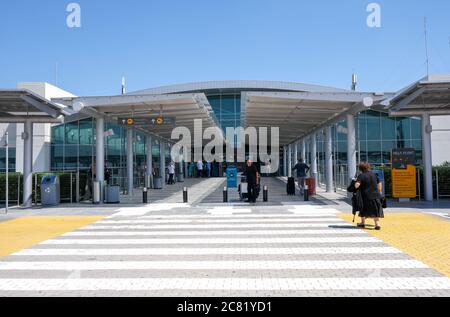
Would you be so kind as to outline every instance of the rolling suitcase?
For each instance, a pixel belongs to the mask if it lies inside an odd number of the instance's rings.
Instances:
[[[296,192],[295,179],[291,177],[289,179],[288,177],[287,191],[287,195],[291,196],[295,196]]]

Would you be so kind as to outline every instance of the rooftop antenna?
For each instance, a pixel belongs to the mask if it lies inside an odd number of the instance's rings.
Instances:
[[[351,89],[352,91],[356,91],[358,78],[357,77],[357,76],[354,72],[352,75],[352,85]]]
[[[126,85],[125,76],[122,76],[122,81],[121,94],[124,95],[126,94]]]
[[[426,57],[427,73],[427,77],[429,77],[429,60],[428,43],[428,39],[427,22],[427,17],[424,17],[424,27],[425,43]]]

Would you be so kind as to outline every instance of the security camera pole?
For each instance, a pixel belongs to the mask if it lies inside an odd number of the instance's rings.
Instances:
[[[6,188],[5,192],[6,198],[6,204],[5,211],[6,215],[8,213],[9,197],[9,147],[8,132],[5,132],[5,140],[6,158]]]

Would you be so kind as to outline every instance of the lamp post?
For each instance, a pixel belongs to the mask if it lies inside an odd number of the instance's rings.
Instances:
[[[6,168],[6,185],[5,194],[6,200],[5,213],[8,214],[9,201],[8,197],[9,199],[9,137],[8,132],[5,132],[4,136],[5,138],[5,144]]]

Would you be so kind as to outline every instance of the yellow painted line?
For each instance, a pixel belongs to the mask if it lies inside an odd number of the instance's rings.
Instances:
[[[401,214],[387,214],[385,219],[381,221],[382,231],[377,231],[369,229],[365,231],[420,261],[435,269],[446,276],[450,277],[450,222],[434,216],[417,213],[403,213]],[[348,222],[352,221],[353,215],[341,214],[340,217]],[[372,219],[365,222],[369,225],[373,224]]]
[[[0,223],[0,257],[3,257],[33,246],[47,240],[52,239],[66,233],[80,228],[103,219],[105,217],[97,216],[45,216],[41,217],[25,217],[5,222]]]

